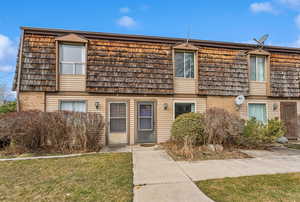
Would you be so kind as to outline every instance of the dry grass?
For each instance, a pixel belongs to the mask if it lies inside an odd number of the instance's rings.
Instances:
[[[296,149],[300,150],[300,144],[297,144],[289,143],[285,145],[287,148]]]
[[[132,191],[133,187],[132,158],[130,153],[115,153],[111,154],[98,154],[79,157],[59,159],[45,159],[20,161],[0,162],[0,201],[132,201],[133,195]]]
[[[228,178],[213,180],[209,180],[196,182],[197,186],[208,196],[217,202],[230,202],[234,201],[245,202],[254,201],[275,202],[279,201],[284,202],[293,202],[300,201],[300,173],[291,173],[289,174],[263,175],[255,176],[232,178]]]
[[[199,150],[199,147],[197,147],[189,148],[189,152],[185,151],[184,151],[175,144],[170,142],[162,144],[162,146],[167,152],[175,161],[186,160],[190,160],[194,161],[201,160],[209,160],[230,159],[234,159],[251,158],[250,156],[246,154],[241,152],[237,149],[234,148],[226,149],[225,148],[223,152],[212,152]],[[191,155],[186,155],[187,153]]]

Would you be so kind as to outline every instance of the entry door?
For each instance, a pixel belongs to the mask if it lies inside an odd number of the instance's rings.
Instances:
[[[156,141],[156,137],[154,124],[155,122],[154,117],[155,117],[154,103],[152,102],[138,102],[137,107],[137,140],[136,138],[137,143],[155,143]]]
[[[115,144],[126,144],[128,143],[127,122],[128,118],[127,117],[127,103],[125,102],[110,102],[109,105],[109,129],[108,140],[108,144],[112,145]]]
[[[281,102],[280,105],[280,112],[281,120],[283,120],[287,129],[287,131],[286,136],[289,138],[297,138],[297,103],[295,102]]]

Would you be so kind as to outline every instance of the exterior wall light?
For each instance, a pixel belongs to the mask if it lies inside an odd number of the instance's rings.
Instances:
[[[168,104],[166,103],[163,104],[163,109],[166,110],[168,109]]]
[[[100,107],[100,103],[99,102],[95,102],[95,107],[98,111]]]

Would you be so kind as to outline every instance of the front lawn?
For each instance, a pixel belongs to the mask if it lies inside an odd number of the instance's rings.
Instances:
[[[208,180],[196,182],[197,186],[208,196],[214,200],[218,202],[224,202],[239,201],[243,202],[252,201],[266,201],[271,202],[280,201],[285,202],[300,201],[300,173],[291,173],[289,174],[261,175],[255,176],[240,177],[234,178],[228,178],[212,180]]]
[[[0,162],[0,201],[132,201],[133,195],[132,191],[133,187],[132,158],[130,153],[114,153],[110,154],[103,154],[87,155],[79,157],[54,159],[46,159]]]

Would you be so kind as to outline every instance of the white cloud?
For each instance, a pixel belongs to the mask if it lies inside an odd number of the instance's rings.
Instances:
[[[119,9],[121,13],[129,13],[130,11],[131,10],[127,7],[123,7]]]
[[[123,27],[130,28],[136,26],[137,23],[136,22],[132,17],[127,16],[123,16],[119,19],[118,19],[117,23],[118,25]]]
[[[300,0],[280,0],[281,3],[287,5],[287,6],[295,8],[296,7],[300,7]]]
[[[274,13],[275,13],[275,11],[271,3],[269,2],[260,2],[262,3],[255,2],[257,3],[252,3],[250,6],[250,10],[255,13],[263,12]]]
[[[0,64],[0,72],[12,72],[14,69],[15,68],[11,65],[3,65],[1,66]]]
[[[0,61],[3,60],[5,60],[11,57],[15,57],[17,50],[17,49],[13,41],[8,38],[7,36],[0,34]]]

